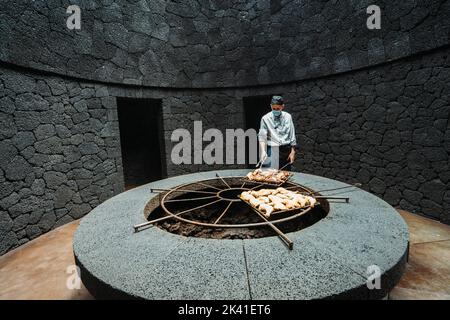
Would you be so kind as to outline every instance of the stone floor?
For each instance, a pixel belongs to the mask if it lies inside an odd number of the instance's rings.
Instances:
[[[80,289],[69,290],[66,285],[73,273],[66,273],[71,271],[70,266],[75,265],[72,248],[72,237],[78,225],[79,221],[74,221],[39,237],[12,251],[0,257],[0,299],[92,299],[92,297],[84,286],[81,284]]]
[[[72,236],[79,222],[75,221],[50,232],[0,257],[0,299],[94,299],[82,284],[79,289],[68,289],[67,283],[72,284],[73,272],[69,267],[75,265],[72,250]],[[450,300],[450,227],[429,219],[403,211],[399,211],[408,224],[411,238],[409,263],[405,274],[396,288],[390,293],[389,298],[394,300],[407,299],[441,299]]]
[[[410,253],[406,271],[399,284],[390,293],[389,298],[394,300],[419,299],[433,299],[450,300],[450,226],[445,225],[435,221],[403,211],[398,210],[407,223],[410,231]]]

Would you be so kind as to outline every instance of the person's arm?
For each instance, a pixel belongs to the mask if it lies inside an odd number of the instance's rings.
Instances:
[[[291,143],[290,141],[291,148],[290,155],[289,153],[288,160],[291,164],[292,163],[294,162],[296,154],[296,148],[297,142],[296,144],[295,128],[292,120],[292,116],[291,115],[290,122],[290,137]]]
[[[291,150],[289,155],[288,157],[288,161],[291,163],[293,163],[295,160],[296,153],[295,148],[295,146],[291,146]]]
[[[268,133],[267,126],[264,121],[265,120],[261,119],[260,126],[259,135],[258,133],[259,147],[259,155],[260,155],[259,159],[260,161],[267,157],[267,135]]]

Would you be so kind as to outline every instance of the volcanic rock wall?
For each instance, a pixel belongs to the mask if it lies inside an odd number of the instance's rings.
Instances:
[[[298,148],[298,158],[295,163],[295,170],[324,176],[347,182],[363,182],[363,188],[381,197],[395,207],[427,215],[448,224],[450,220],[450,120],[450,50],[448,46],[430,53],[405,59],[379,66],[335,76],[283,85],[223,91],[236,96],[236,110],[242,110],[242,97],[276,93],[283,93],[287,111],[292,114],[297,136]],[[196,172],[191,166],[175,166],[168,163],[168,172]],[[230,121],[228,128],[239,127],[236,122]],[[190,116],[190,121],[201,118]],[[209,95],[217,95],[213,90]]]
[[[294,115],[294,122],[298,127],[301,153],[298,168],[317,174],[346,181],[363,183],[365,189],[381,197],[393,206],[414,212],[419,212],[440,220],[445,223],[450,223],[450,168],[449,164],[450,142],[450,85],[450,50],[446,49],[423,57],[410,58],[387,65],[298,85],[295,93],[289,95],[289,108]]]
[[[376,1],[382,10],[382,30],[367,30],[365,9],[372,1],[224,1],[148,1],[144,0],[94,1],[23,1],[3,2],[0,8],[0,255],[60,225],[81,217],[103,201],[124,190],[116,97],[161,99],[166,169],[168,176],[197,171],[239,167],[239,165],[173,164],[171,158],[173,129],[185,128],[193,132],[193,121],[202,121],[203,128],[232,129],[245,127],[243,97],[282,93],[296,125],[299,153],[295,165],[296,170],[325,176],[348,182],[363,182],[363,187],[397,207],[424,214],[450,224],[449,111],[450,107],[449,0],[405,1],[398,3]],[[69,4],[79,4],[82,11],[82,30],[68,30],[65,25]]]
[[[343,72],[403,57],[447,44],[450,27],[450,0],[416,0],[393,1],[349,0],[333,1],[311,0],[253,0],[249,1],[197,0],[158,0],[38,1],[20,0],[16,1],[3,1],[0,10],[0,60],[37,69],[102,81],[165,87],[228,87],[278,83]],[[67,7],[71,4],[78,4],[81,10],[81,30],[66,29]],[[381,30],[369,30],[366,26],[367,6],[377,4],[381,9]]]
[[[107,87],[91,84],[84,84],[56,77],[40,76],[2,68],[0,72],[0,243],[0,254],[60,225],[82,217],[100,203],[123,189],[121,170],[120,144],[117,122],[117,111],[115,107],[115,100],[108,97]]]

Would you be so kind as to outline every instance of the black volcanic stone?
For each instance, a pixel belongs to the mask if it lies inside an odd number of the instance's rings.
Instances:
[[[89,20],[83,25],[92,28],[92,33],[51,34],[53,43],[42,50],[49,38],[33,35],[33,30],[22,24],[15,27],[28,35],[5,40],[6,32],[0,32],[0,60],[14,64],[26,62],[28,67],[53,71],[53,75],[3,65],[0,70],[0,200],[11,219],[30,214],[26,227],[17,231],[15,237],[8,236],[6,250],[55,226],[84,215],[101,202],[124,190],[123,165],[117,109],[117,97],[162,99],[165,144],[163,152],[168,176],[240,166],[173,165],[170,160],[171,132],[178,127],[192,129],[193,120],[203,120],[204,127],[220,129],[245,127],[242,97],[281,93],[286,97],[288,111],[293,115],[299,149],[296,170],[318,174],[344,181],[362,181],[364,187],[403,209],[423,213],[448,222],[449,198],[446,194],[449,178],[450,131],[448,127],[450,88],[449,49],[444,47],[424,52],[440,44],[431,40],[440,38],[448,26],[437,9],[438,0],[429,2],[430,11],[437,14],[425,17],[423,26],[401,31],[401,21],[393,19],[382,34],[361,32],[354,26],[353,11],[344,3],[342,12],[333,5],[314,1],[301,8],[282,2],[279,10],[271,16],[269,2],[235,3],[239,11],[217,2],[188,3],[167,12],[159,2],[146,3],[157,15],[143,10],[138,3],[125,1],[123,6],[98,7],[87,14],[101,19]],[[20,1],[6,8],[0,29],[15,25],[17,19],[7,18],[22,6]],[[161,90],[159,86],[174,86],[178,87],[209,86],[209,90]],[[47,212],[35,212],[36,206],[53,212],[39,228],[39,223]],[[184,18],[176,13],[188,14],[189,8],[199,8],[194,18]],[[416,56],[391,62],[385,60],[410,53]],[[396,18],[416,6],[396,8]],[[346,51],[336,56],[332,39]],[[426,27],[432,25],[434,32],[427,40]],[[131,86],[112,86],[111,81],[124,82]],[[278,86],[258,87],[258,83],[272,83]],[[214,89],[216,85],[236,87],[232,89]],[[59,77],[57,73],[73,74],[77,77]],[[20,218],[16,224],[21,227],[26,218]],[[104,84],[83,79],[101,79]],[[347,71],[338,75],[329,75],[334,71]],[[35,39],[40,39],[38,45],[30,45]],[[334,14],[342,18],[330,20]],[[326,22],[329,30],[321,29]],[[374,63],[383,63],[378,66],[367,66]],[[334,30],[342,30],[337,37]],[[143,84],[155,87],[138,87]],[[368,67],[360,70],[349,68]]]

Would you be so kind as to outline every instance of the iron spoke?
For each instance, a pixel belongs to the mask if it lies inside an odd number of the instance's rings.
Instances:
[[[153,223],[168,219],[181,215],[181,214],[189,212],[205,207],[218,202],[223,200],[221,199],[219,199],[212,202],[205,204],[189,209],[183,211],[175,214],[171,214],[167,216],[156,219],[140,224],[134,226],[134,228],[135,232],[139,231],[138,229],[145,226],[152,225]]]
[[[218,188],[201,182],[196,182],[196,184],[199,184],[206,187],[218,190],[220,191],[224,189],[222,189]]]
[[[225,180],[216,173],[216,176],[221,179],[221,181],[229,188],[227,189],[231,189],[231,188]]]
[[[215,198],[218,196],[209,196],[205,197],[191,198],[183,199],[179,199],[167,200],[165,201],[166,203],[171,202],[175,202],[190,201],[201,200],[206,199]]]
[[[255,213],[256,213],[275,231],[283,242],[288,246],[289,250],[292,250],[293,248],[293,241],[289,239],[286,235],[271,222],[261,213],[256,209],[252,208]]]
[[[178,192],[190,192],[197,193],[212,194],[216,194],[216,192],[203,191],[199,190],[194,190],[176,189],[167,189],[157,188],[153,188],[152,187],[151,192],[153,192],[153,190],[160,191]]]
[[[220,222],[229,211],[230,213],[233,202],[239,203],[250,204],[238,200],[228,199],[229,196],[222,197],[221,192],[227,193],[237,189],[251,191],[268,185],[278,187],[285,185],[285,189],[290,189],[300,193],[315,197],[317,199],[339,200],[349,202],[349,197],[338,197],[329,195],[325,196],[320,195],[316,196],[318,192],[327,191],[338,190],[346,188],[360,186],[359,184],[331,189],[316,191],[310,189],[292,181],[286,181],[282,184],[275,185],[258,181],[253,181],[245,180],[244,177],[235,177],[237,176],[223,178],[216,172],[216,178],[200,181],[188,183],[171,189],[156,188],[152,188],[150,192],[165,191],[161,196],[160,203],[161,207],[167,215],[147,222],[133,226],[136,233],[140,228],[152,225],[157,222],[173,218],[184,223],[211,228],[248,228],[268,226],[275,231],[278,236],[289,249],[292,250],[294,242],[275,225],[295,219],[306,214],[312,210],[313,206],[302,208],[297,213],[292,210],[285,210],[277,211],[276,213],[286,213],[291,212],[293,213],[283,218],[268,219],[259,209],[251,207],[251,210],[260,217],[260,221],[252,223],[234,223],[232,224]],[[213,222],[204,222],[196,220],[196,214],[191,214],[188,218],[181,215],[187,213],[221,202],[219,201],[225,201],[226,205],[217,208],[223,208],[218,217],[215,221],[210,218]],[[206,199],[210,199],[210,201],[188,209],[185,208],[193,205],[188,203],[182,208],[178,208],[181,212],[176,213],[176,207],[169,209],[165,206],[171,203],[179,203],[203,200],[209,201]],[[181,198],[176,198],[174,192],[198,193],[191,197],[185,195]],[[231,187],[231,183],[232,179],[236,179],[241,180],[240,187]],[[203,191],[199,186],[207,188],[214,189],[214,192],[210,191]],[[193,190],[189,187],[199,188],[199,190]],[[217,187],[218,179],[222,180]],[[210,181],[214,181],[212,186]],[[320,206],[321,202],[316,204]]]
[[[215,224],[217,224],[219,220],[223,217],[230,207],[233,202],[229,202],[229,203],[222,213],[214,223]]]
[[[253,190],[259,187],[261,187],[265,185],[260,183],[258,185],[250,189],[251,190]]]

